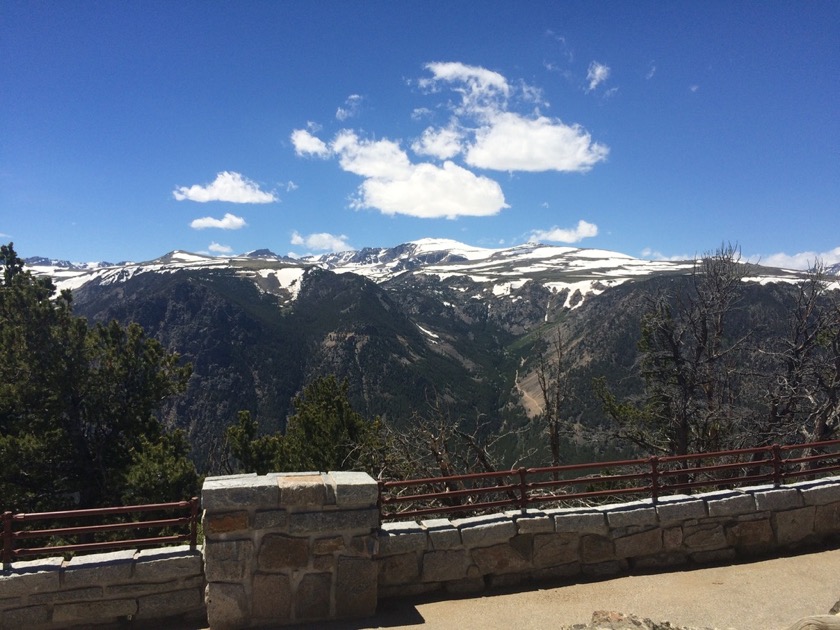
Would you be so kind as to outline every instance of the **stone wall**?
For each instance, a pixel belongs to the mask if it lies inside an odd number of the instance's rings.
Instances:
[[[643,501],[588,508],[531,510],[453,520],[441,518],[415,522],[384,522],[378,536],[379,597],[402,596],[440,591],[453,594],[474,593],[493,586],[509,586],[532,580],[606,577],[632,570],[664,569],[692,563],[724,562],[821,542],[840,534],[840,476],[775,488],[768,486],[661,498],[658,503]]]
[[[183,546],[143,550],[128,550],[75,557],[66,561],[59,557],[13,563],[0,573],[0,628],[13,630],[46,628],[88,627],[95,624],[124,621],[133,621],[143,625],[154,620],[177,617],[199,620],[204,618],[204,581],[200,551]]]
[[[331,472],[231,476],[206,479],[202,491],[202,504],[204,512],[206,596],[208,620],[214,630],[286,623],[309,622],[324,619],[365,617],[375,613],[377,601],[377,569],[374,559],[376,534],[379,523],[377,504],[378,490],[376,482],[365,473]]]

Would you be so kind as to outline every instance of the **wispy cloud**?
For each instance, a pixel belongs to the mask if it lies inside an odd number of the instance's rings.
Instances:
[[[208,246],[208,250],[213,253],[222,255],[231,254],[233,251],[232,247],[225,245],[220,244],[214,241]]]
[[[671,255],[666,255],[649,247],[645,247],[640,253],[640,255],[643,259],[647,259],[659,261],[682,261],[694,259],[694,256],[685,254]]]
[[[177,187],[173,192],[174,198],[179,201],[186,200],[200,202],[221,201],[225,202],[258,204],[275,202],[279,200],[274,193],[262,191],[258,184],[244,177],[236,172],[224,171],[217,174],[216,178],[212,183],[204,185],[195,185],[188,187]]]
[[[533,230],[530,236],[530,241],[543,242],[577,243],[586,238],[597,236],[598,232],[598,226],[583,220],[579,220],[577,225],[573,228],[560,228],[555,226],[548,230]]]
[[[362,101],[362,96],[357,94],[351,94],[346,100],[343,106],[338,107],[335,116],[340,121],[344,121],[350,118],[356,117],[359,113]]]
[[[805,251],[793,254],[777,253],[763,256],[757,255],[748,257],[751,262],[773,267],[804,270],[812,268],[817,261],[819,261],[828,266],[840,264],[840,246],[824,252]]]
[[[218,219],[210,217],[205,217],[193,220],[190,224],[191,228],[200,230],[202,229],[213,228],[229,230],[238,230],[248,225],[243,218],[234,215],[230,213],[226,213],[222,219]]]
[[[346,251],[352,249],[345,235],[335,235],[328,233],[315,233],[305,236],[294,230],[291,239],[291,244],[297,246],[303,246],[312,251],[326,251],[335,252]]]
[[[655,64],[652,61],[649,66],[648,70],[645,75],[645,79],[648,80],[652,79],[655,75],[657,69]]]
[[[592,61],[588,67],[587,76],[588,86],[587,91],[590,92],[596,89],[601,84],[609,78],[611,71],[609,67],[596,61]]]

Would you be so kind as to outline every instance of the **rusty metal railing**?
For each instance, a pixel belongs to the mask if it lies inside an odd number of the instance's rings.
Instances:
[[[481,513],[507,507],[524,509],[531,505],[605,502],[617,497],[651,498],[654,503],[662,496],[679,492],[686,493],[705,488],[725,489],[750,484],[770,484],[777,486],[789,480],[814,477],[840,471],[840,439],[815,443],[762,447],[706,453],[548,467],[535,467],[443,477],[379,482],[379,511],[382,520],[460,513]],[[799,456],[793,457],[794,451],[802,451]]]
[[[175,543],[189,543],[192,548],[196,548],[198,533],[199,499],[194,497],[189,500],[165,503],[38,513],[14,513],[6,510],[2,515],[2,564],[7,565],[15,560],[39,555],[89,552],[110,549],[120,549],[144,546],[162,546]],[[51,541],[58,537],[94,538],[98,535],[124,531],[153,530],[162,532],[167,528],[176,528],[187,531],[180,533],[100,541],[57,544],[43,544],[33,547],[22,546],[19,542],[25,539],[38,539],[42,541]],[[173,517],[87,525],[74,524],[66,527],[53,526],[55,522],[72,519],[77,523],[93,518],[100,520],[104,517],[133,515],[153,512],[163,513],[174,512]],[[50,521],[53,525],[39,529],[26,528],[27,523]]]

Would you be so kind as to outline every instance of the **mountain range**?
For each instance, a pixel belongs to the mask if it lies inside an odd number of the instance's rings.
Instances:
[[[313,378],[330,373],[349,380],[353,406],[368,417],[379,416],[400,427],[433,413],[485,423],[487,430],[524,425],[541,411],[541,394],[536,376],[539,356],[560,325],[568,350],[571,395],[568,411],[580,427],[599,427],[602,413],[590,390],[593,376],[610,377],[620,393],[637,391],[641,385],[633,369],[645,297],[690,277],[695,261],[648,261],[609,251],[530,243],[505,249],[478,248],[447,240],[425,239],[389,248],[376,248],[295,258],[260,250],[237,256],[216,257],[177,251],[147,262],[73,264],[41,258],[26,258],[27,270],[53,277],[58,288],[73,291],[75,312],[91,321],[137,321],[169,350],[178,352],[195,368],[187,392],[162,410],[164,421],[187,431],[199,468],[214,470],[222,457],[224,428],[234,421],[239,410],[250,410],[263,431],[283,430],[293,397]],[[801,278],[801,272],[752,265],[750,289],[757,303]]]

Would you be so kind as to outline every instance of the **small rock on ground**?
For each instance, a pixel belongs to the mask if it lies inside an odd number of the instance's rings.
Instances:
[[[634,615],[611,611],[595,611],[589,624],[578,624],[571,626],[563,626],[559,630],[716,630],[711,628],[699,628],[684,626],[676,626],[667,621],[656,622],[646,618],[640,618]]]

